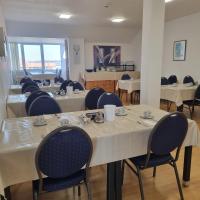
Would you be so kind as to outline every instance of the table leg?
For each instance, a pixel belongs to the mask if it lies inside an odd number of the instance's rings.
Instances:
[[[122,167],[121,169],[122,164],[121,161],[119,161],[115,163],[115,171],[116,169],[115,174],[115,182],[116,196],[115,200],[122,200]]]
[[[107,200],[121,200],[122,198],[122,194],[121,185],[122,187],[121,180],[121,161],[116,161],[118,162],[108,163],[107,166]]]
[[[185,147],[184,162],[183,177],[183,186],[187,187],[188,185],[189,187],[190,179],[191,166],[192,152],[192,146],[189,146]]]
[[[8,200],[11,200],[12,198],[11,199],[11,194],[10,187],[6,187],[4,190],[5,196],[5,198],[1,197],[2,200],[6,200],[4,199]]]
[[[183,112],[183,105],[179,106],[177,106],[177,111],[179,112]]]

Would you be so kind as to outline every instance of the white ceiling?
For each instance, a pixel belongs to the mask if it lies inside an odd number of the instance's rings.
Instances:
[[[107,26],[114,26],[108,19],[117,16],[124,16],[127,20],[121,24],[115,25],[115,26],[130,27],[137,27],[141,25],[142,21],[142,0],[2,0],[5,16],[7,20],[23,21],[28,22],[56,23],[64,23],[74,25]],[[171,20],[180,17],[195,13],[200,11],[200,0],[176,0],[167,4],[166,5],[166,20]],[[57,15],[63,12],[65,12],[73,14],[73,17],[69,20],[60,20]],[[111,6],[108,8],[103,7],[109,2],[111,2]]]

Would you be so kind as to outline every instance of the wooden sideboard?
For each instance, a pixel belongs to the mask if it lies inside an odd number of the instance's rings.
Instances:
[[[107,92],[114,92],[116,87],[116,81],[114,80],[101,80],[97,81],[86,81],[85,84],[85,88],[88,90],[92,89],[96,87],[98,87],[102,88]]]

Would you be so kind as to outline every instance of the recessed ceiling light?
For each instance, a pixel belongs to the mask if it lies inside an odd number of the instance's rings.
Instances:
[[[61,19],[69,19],[73,16],[70,14],[60,14],[59,17]]]
[[[174,1],[172,0],[165,0],[165,3],[168,3]]]
[[[119,23],[125,21],[125,18],[119,17],[115,17],[117,18],[113,18],[110,20],[114,23]]]

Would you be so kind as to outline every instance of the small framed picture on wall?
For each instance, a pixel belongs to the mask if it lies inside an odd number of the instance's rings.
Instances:
[[[174,41],[173,52],[173,61],[185,61],[186,59],[186,52],[187,40],[182,40],[178,41]]]

